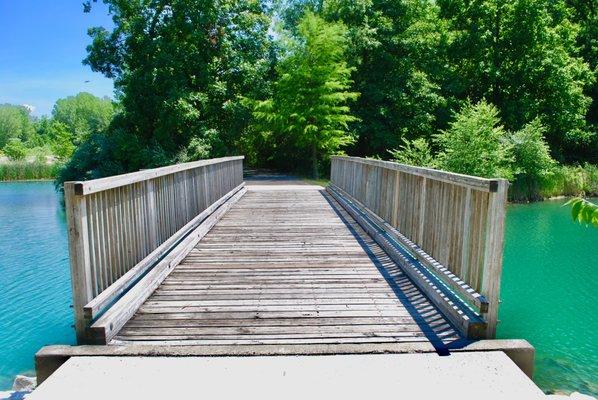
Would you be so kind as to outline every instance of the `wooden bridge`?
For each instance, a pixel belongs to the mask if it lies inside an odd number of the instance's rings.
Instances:
[[[469,340],[494,337],[497,323],[507,182],[472,177],[393,163],[349,157],[333,157],[330,184],[327,188],[264,175],[243,181],[243,157],[230,157],[177,165],[96,180],[65,183],[77,342],[98,344],[183,345],[218,348],[221,354],[238,352],[239,346],[272,348],[285,345],[317,346],[351,344],[386,344],[426,342],[441,352],[460,347]]]
[[[532,381],[534,349],[523,340],[480,340],[494,337],[497,322],[507,181],[471,177],[387,162],[336,156],[331,161],[331,182],[326,188],[279,176],[253,176],[243,180],[243,156],[188,163],[95,180],[65,183],[77,346],[45,346],[36,355],[36,369],[39,386],[30,399],[77,398],[190,398],[199,396],[219,398],[334,398],[356,399],[397,395],[408,398],[545,398]]]

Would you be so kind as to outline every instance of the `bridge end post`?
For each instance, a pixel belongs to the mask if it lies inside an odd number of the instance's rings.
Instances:
[[[503,259],[504,237],[508,184],[508,180],[499,179],[492,182],[495,183],[489,195],[489,204],[487,216],[486,235],[484,253],[484,260],[481,293],[485,295],[489,303],[488,307],[488,311],[485,316],[488,325],[486,333],[486,338],[491,339],[495,338],[498,321],[498,313],[500,302],[500,289]]]
[[[65,182],[64,187],[70,261],[71,279],[73,298],[73,308],[74,312],[77,343],[81,344],[86,343],[87,339],[86,333],[89,322],[84,312],[84,307],[93,297],[89,248],[89,241],[86,200],[84,196],[76,193],[77,182]]]

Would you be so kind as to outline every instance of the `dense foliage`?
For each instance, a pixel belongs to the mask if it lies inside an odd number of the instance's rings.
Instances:
[[[578,190],[592,190],[598,154],[597,66],[598,62],[597,9],[591,0],[308,0],[140,0],[105,0],[115,21],[112,28],[92,27],[89,32],[92,39],[85,64],[115,81],[117,106],[94,107],[98,114],[70,115],[56,107],[52,118],[38,122],[36,131],[58,156],[70,159],[59,180],[89,178],[171,163],[232,154],[245,154],[251,166],[293,170],[314,175],[326,170],[328,155],[341,152],[364,157],[392,158],[401,162],[484,176],[500,176],[512,180],[512,198],[529,199]],[[19,157],[19,146],[34,142],[22,107],[0,107],[0,144]],[[87,104],[96,101],[80,97],[71,104]],[[93,12],[93,0],[85,4],[86,11]]]
[[[108,99],[101,99],[90,94],[84,92],[57,101],[52,110],[52,118],[47,134],[57,140],[65,131],[70,135],[69,139],[76,145],[80,144],[94,134],[101,133],[107,129],[113,117],[115,111],[113,102]]]

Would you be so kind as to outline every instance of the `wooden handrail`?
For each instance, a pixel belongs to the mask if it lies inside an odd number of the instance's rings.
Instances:
[[[195,228],[221,204],[241,189],[243,185],[243,155],[181,164],[82,182],[64,182],[67,217],[75,325],[79,342],[86,342],[86,334],[91,321],[128,289],[137,280],[158,262],[186,235]]]
[[[486,337],[495,337],[498,314],[500,281],[502,270],[502,260],[506,198],[508,181],[501,179],[486,179],[390,162],[352,157],[340,157],[334,156],[331,165],[331,183],[355,201],[364,209],[378,217],[389,226],[388,233],[394,237],[432,272],[441,279],[458,295],[477,306],[487,322]]]
[[[75,194],[80,195],[86,195],[131,184],[161,177],[183,171],[225,162],[243,160],[245,156],[232,156],[230,157],[218,158],[178,164],[157,168],[138,171],[136,172],[85,181],[80,181],[72,182],[75,188]]]
[[[497,192],[500,179],[490,179],[449,172],[445,171],[422,167],[419,167],[387,161],[355,157],[341,156],[332,156],[332,159],[347,160],[352,162],[374,166],[402,172],[427,178],[433,180],[449,183],[487,192]]]

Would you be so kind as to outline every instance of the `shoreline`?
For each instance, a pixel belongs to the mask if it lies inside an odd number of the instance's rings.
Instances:
[[[5,180],[0,180],[0,183],[21,183],[40,182],[52,182],[56,179],[54,178],[38,178],[34,179],[25,179]]]
[[[550,201],[555,201],[575,198],[578,197],[586,199],[593,198],[597,198],[598,194],[594,193],[588,193],[590,194],[578,195],[560,195],[543,198],[537,200],[529,201],[531,200],[523,201],[508,201],[508,204],[515,204],[520,205],[540,203]]]

